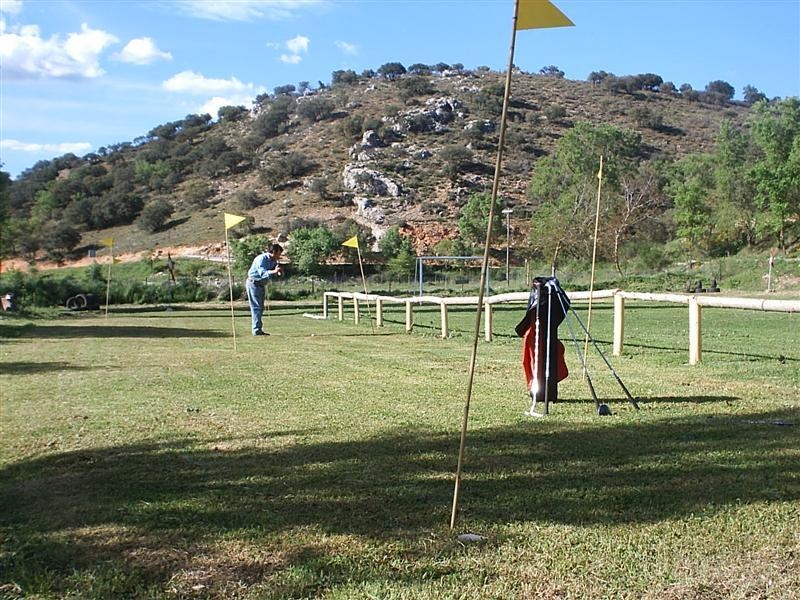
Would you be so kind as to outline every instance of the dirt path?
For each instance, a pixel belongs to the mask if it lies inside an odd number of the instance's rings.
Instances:
[[[185,246],[161,247],[149,253],[149,259],[166,261],[168,252],[175,261],[184,258],[199,259],[220,262],[226,260],[225,243],[217,243],[200,246]],[[88,256],[74,260],[67,260],[60,263],[43,259],[38,259],[32,264],[27,260],[18,258],[2,259],[0,266],[0,272],[4,273],[12,271],[29,272],[33,267],[40,271],[71,267],[78,267],[89,266],[94,263],[107,264],[110,256],[102,252],[96,259]],[[148,256],[147,250],[133,253],[121,253],[113,257],[120,262],[134,262],[142,260]]]

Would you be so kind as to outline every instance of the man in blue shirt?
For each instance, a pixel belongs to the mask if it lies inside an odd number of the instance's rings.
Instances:
[[[262,317],[264,308],[265,292],[265,286],[272,277],[282,275],[282,266],[278,263],[284,249],[278,244],[273,244],[270,248],[255,257],[249,270],[246,282],[246,289],[252,320],[252,331],[254,336],[270,335],[262,330]]]

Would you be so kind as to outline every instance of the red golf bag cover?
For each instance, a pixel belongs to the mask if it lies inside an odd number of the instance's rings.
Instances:
[[[565,349],[557,334],[558,327],[565,318],[570,306],[569,299],[555,277],[536,277],[533,281],[526,314],[514,330],[523,340],[523,354],[522,361],[527,389],[535,394],[538,400],[544,398],[545,385],[549,384],[548,401],[557,400],[557,383],[568,377],[568,370],[565,360]]]

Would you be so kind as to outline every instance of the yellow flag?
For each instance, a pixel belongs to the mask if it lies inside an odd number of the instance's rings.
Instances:
[[[358,240],[357,236],[353,236],[341,244],[341,245],[358,249],[359,247]]]
[[[106,246],[113,246],[113,238],[111,237],[106,237],[108,238],[101,239],[101,243],[105,245]]]
[[[520,30],[540,28],[548,28],[570,26],[574,26],[573,22],[548,0],[517,0],[517,16],[516,29]]]
[[[245,217],[240,216],[226,213],[224,213],[225,227],[226,230],[245,220]]]

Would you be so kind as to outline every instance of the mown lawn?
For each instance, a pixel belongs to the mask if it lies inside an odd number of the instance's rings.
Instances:
[[[494,341],[479,343],[457,527],[452,533],[449,524],[475,309],[452,310],[450,339],[438,338],[438,309],[415,311],[415,332],[405,334],[402,306],[388,312],[386,326],[373,332],[366,317],[356,326],[348,309],[344,322],[305,318],[320,308],[273,304],[266,324],[271,337],[251,338],[246,307],[236,306],[236,351],[229,307],[172,307],[42,319],[16,317],[0,319],[0,597],[11,598],[798,598],[800,575],[800,315],[704,308],[703,363],[689,367],[687,307],[628,305],[624,356],[610,357],[612,307],[596,304],[591,327],[600,347],[642,408],[634,411],[597,351],[590,351],[590,373],[600,398],[611,405],[612,417],[598,417],[583,379],[567,324],[561,327],[571,373],[546,419],[527,418],[519,338],[512,336],[521,308],[496,310]],[[484,541],[463,543],[458,534],[478,533]],[[586,323],[585,305],[575,310]]]

